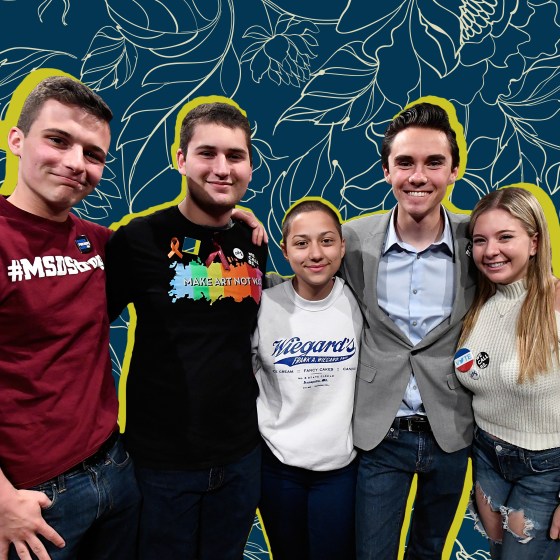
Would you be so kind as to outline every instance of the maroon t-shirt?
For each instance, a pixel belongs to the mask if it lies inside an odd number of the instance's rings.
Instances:
[[[64,223],[54,222],[22,211],[0,196],[0,467],[13,486],[27,488],[45,481],[63,472],[94,453],[116,428],[117,402],[109,352],[109,327],[106,306],[104,260],[106,243],[110,235],[110,230],[70,215]]]

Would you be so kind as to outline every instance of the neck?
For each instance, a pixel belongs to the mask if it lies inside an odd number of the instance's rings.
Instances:
[[[223,227],[227,225],[231,219],[232,212],[232,208],[223,211],[215,214],[210,214],[201,209],[186,198],[179,203],[178,208],[181,213],[190,221],[198,225],[213,227]]]
[[[42,218],[57,222],[65,222],[68,218],[71,208],[65,208],[61,210],[54,210],[47,206],[39,203],[35,203],[31,200],[29,200],[25,197],[20,195],[16,188],[14,191],[7,199],[10,203],[21,210],[39,217]]]
[[[334,278],[325,284],[320,286],[311,286],[299,281],[298,277],[294,276],[292,280],[292,285],[296,293],[302,298],[309,301],[319,301],[325,299],[331,292],[334,286]]]
[[[444,218],[441,207],[432,213],[425,216],[418,220],[414,219],[411,215],[399,211],[397,206],[395,226],[399,238],[404,242],[412,246],[419,251],[424,249],[440,239],[444,228]]]

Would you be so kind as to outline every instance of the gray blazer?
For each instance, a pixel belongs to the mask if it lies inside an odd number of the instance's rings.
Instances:
[[[377,292],[377,277],[379,261],[391,213],[354,219],[344,224],[343,233],[346,240],[346,250],[341,273],[355,292],[365,318],[356,390],[354,420],[354,442],[358,448],[369,450],[378,445],[387,433],[400,406],[411,372],[414,372],[426,412],[437,442],[444,451],[453,452],[468,446],[472,440],[473,419],[470,394],[459,382],[454,372],[453,359],[463,319],[474,297],[476,275],[472,260],[467,254],[467,216],[448,213],[454,241],[455,296],[451,315],[431,331],[414,347],[410,341],[378,305]]]

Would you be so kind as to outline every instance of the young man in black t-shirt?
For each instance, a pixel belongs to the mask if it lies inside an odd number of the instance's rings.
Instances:
[[[232,210],[244,195],[252,174],[250,128],[247,120],[235,106],[223,103],[201,104],[187,114],[182,124],[177,159],[179,172],[187,178],[187,194],[179,205],[136,219],[117,230],[109,245],[107,255],[109,307],[113,319],[131,302],[138,316],[127,388],[127,418],[125,440],[136,462],[137,474],[144,498],[140,533],[140,558],[158,560],[162,558],[240,560],[254,517],[260,493],[260,451],[255,402],[257,387],[252,370],[250,335],[255,324],[268,250],[252,243],[250,226],[232,220]]]

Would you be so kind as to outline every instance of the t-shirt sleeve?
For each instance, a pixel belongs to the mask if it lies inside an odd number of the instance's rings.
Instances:
[[[110,321],[113,322],[133,299],[130,278],[133,278],[132,266],[130,255],[130,248],[125,227],[120,227],[110,238],[106,248],[106,283],[108,312]]]

